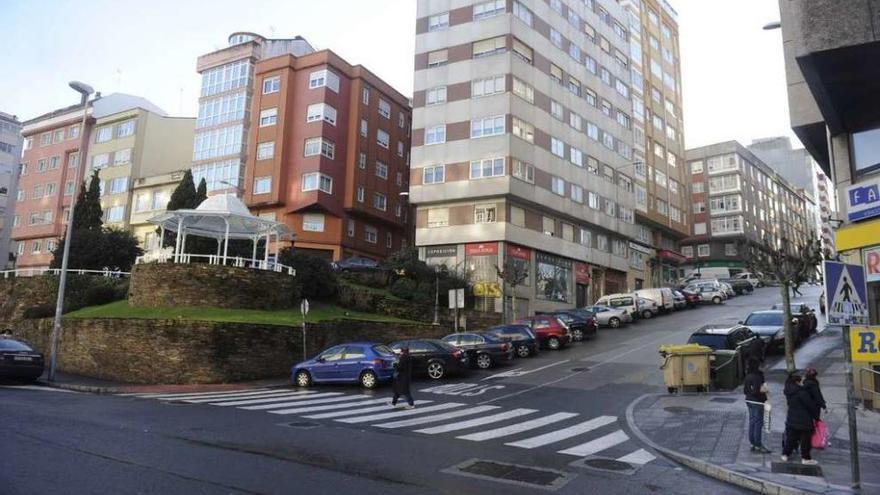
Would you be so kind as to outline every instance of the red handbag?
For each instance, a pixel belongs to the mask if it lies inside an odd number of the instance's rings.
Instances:
[[[821,420],[814,420],[814,430],[811,439],[811,445],[813,449],[825,449],[828,444],[828,431],[826,423],[820,419]]]

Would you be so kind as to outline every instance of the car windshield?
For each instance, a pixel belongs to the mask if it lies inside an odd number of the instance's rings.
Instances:
[[[761,326],[779,326],[783,325],[783,313],[752,313],[745,322],[746,325]]]
[[[447,342],[443,341],[437,341],[433,343],[446,350],[451,352],[457,350],[457,348]]]
[[[689,338],[688,343],[695,343],[709,347],[714,350],[726,349],[726,335],[700,334],[694,334]]]
[[[0,339],[0,350],[5,351],[33,351],[30,347],[19,341],[10,339]]]
[[[563,313],[559,313],[554,315],[555,316],[565,323],[569,323],[572,322],[575,318],[568,314]]]
[[[394,353],[388,346],[384,345],[375,345],[371,347],[375,353],[380,356],[387,357],[397,357]]]

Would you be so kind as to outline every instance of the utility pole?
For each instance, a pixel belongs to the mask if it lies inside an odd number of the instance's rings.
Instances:
[[[850,324],[842,325],[844,355],[845,353],[846,383],[846,390],[848,425],[848,429],[850,445],[851,483],[851,487],[855,490],[860,490],[860,473],[857,422],[855,400],[853,397],[853,374],[852,353],[850,345]]]
[[[439,273],[439,269],[436,265],[434,268],[435,272],[435,294],[434,317],[432,325],[439,325]]]

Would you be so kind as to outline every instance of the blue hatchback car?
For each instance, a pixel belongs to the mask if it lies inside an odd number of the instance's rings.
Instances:
[[[291,380],[296,386],[305,387],[319,383],[359,383],[363,388],[371,389],[392,379],[394,364],[396,360],[396,356],[392,350],[382,343],[354,342],[333,346],[325,350],[312,359],[294,365],[291,369]]]

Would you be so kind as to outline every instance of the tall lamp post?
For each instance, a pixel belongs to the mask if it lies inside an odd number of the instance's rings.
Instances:
[[[62,261],[59,277],[55,314],[50,344],[50,358],[48,380],[53,382],[55,379],[58,349],[61,330],[61,320],[63,311],[69,254],[71,242],[76,202],[80,180],[78,176],[74,182],[74,189],[70,206],[70,212],[67,223]],[[70,81],[69,86],[81,95],[81,101],[83,112],[80,130],[81,141],[80,150],[80,170],[85,170],[85,154],[88,137],[86,126],[88,114],[88,98],[94,91],[92,87],[79,81]]]

